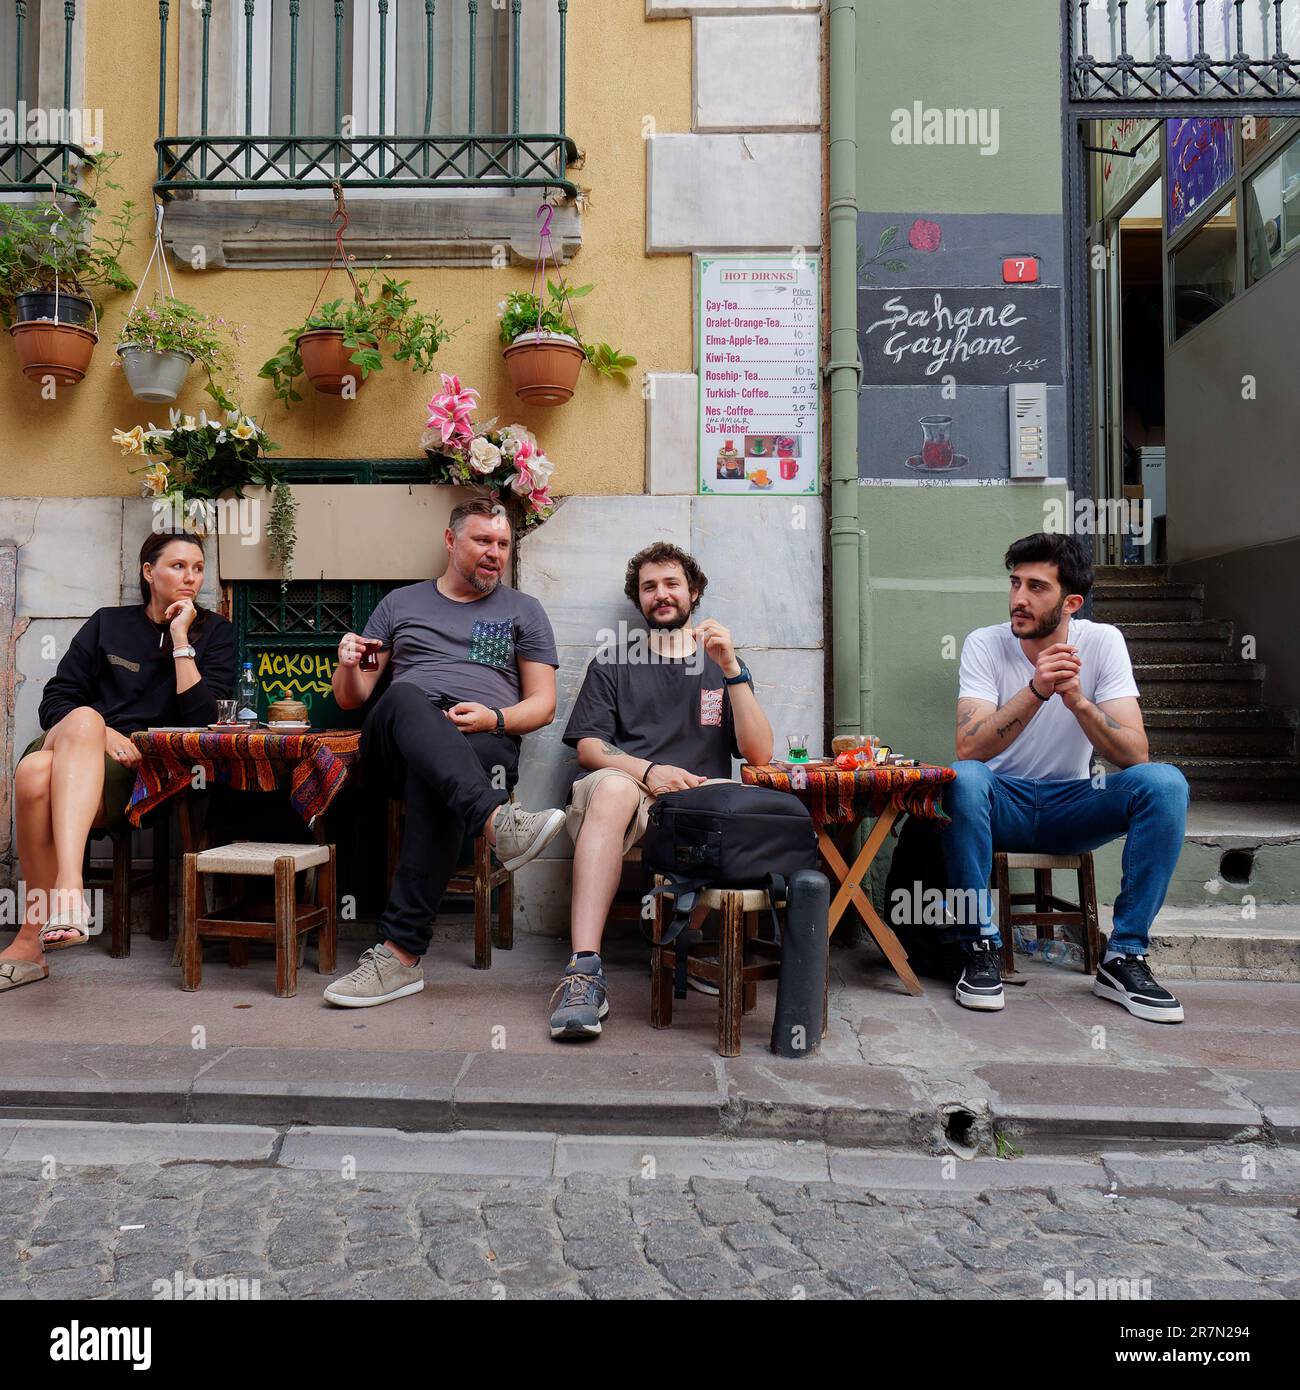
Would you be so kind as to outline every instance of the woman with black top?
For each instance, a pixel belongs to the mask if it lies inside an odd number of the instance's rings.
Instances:
[[[144,604],[100,609],[81,627],[45,689],[38,716],[44,733],[25,749],[14,778],[18,854],[26,890],[24,923],[13,943],[0,954],[0,992],[47,977],[46,952],[85,943],[92,933],[91,915],[83,892],[82,867],[85,846],[92,827],[127,828],[125,813],[140,756],[130,734],[154,726],[204,726],[216,720],[217,700],[233,696],[238,658],[232,625],[224,617],[195,607],[204,572],[203,543],[193,535],[150,534],[140,551],[140,587]]]

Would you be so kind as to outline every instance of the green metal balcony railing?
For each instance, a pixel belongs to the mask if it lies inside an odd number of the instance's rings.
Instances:
[[[13,109],[6,113],[10,131],[17,139],[0,142],[0,193],[31,192],[73,193],[76,189],[76,166],[95,153],[82,138],[85,113],[72,110],[72,67],[73,33],[77,18],[77,0],[63,0],[64,33],[63,40],[62,107],[53,109],[41,106],[38,92],[30,89],[29,46],[39,37],[41,0],[0,0],[13,11],[12,52],[0,55],[0,61],[13,72]],[[5,38],[10,36],[6,15]]]
[[[396,101],[389,88],[394,40],[394,0],[306,0],[333,19],[333,130],[305,134],[298,130],[303,93],[312,76],[304,71],[300,43],[304,0],[242,0],[243,133],[211,130],[214,0],[193,0],[202,35],[197,133],[167,134],[167,49],[171,0],[159,0],[159,125],[156,191],[163,199],[198,190],[327,189],[337,182],[347,189],[528,187],[559,188],[572,197],[579,191],[566,172],[579,155],[565,128],[565,51],[569,0],[526,0],[530,6],[549,6],[559,50],[553,70],[558,76],[558,91],[547,94],[547,110],[558,110],[558,132],[521,132],[522,0],[509,0],[507,129],[493,128],[500,119],[484,119],[480,109],[480,10],[502,10],[490,0],[423,0],[422,129],[385,131]],[[288,73],[276,70],[263,80],[288,83],[287,130],[264,133],[254,128],[257,37],[269,17],[288,27]],[[377,90],[377,132],[357,134],[345,99],[354,24],[372,26],[369,91]],[[435,98],[440,94],[436,65],[435,24],[453,21],[468,37],[462,51],[456,51],[454,70],[464,75],[465,97],[451,116],[435,120]],[[406,14],[419,13],[420,0],[403,0]]]

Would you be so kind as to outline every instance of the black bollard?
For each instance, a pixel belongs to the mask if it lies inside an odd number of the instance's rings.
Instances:
[[[790,876],[785,926],[783,934],[776,1006],[770,1049],[782,1057],[803,1058],[818,1051],[822,1039],[828,952],[829,883],[825,875],[815,870],[801,870]]]

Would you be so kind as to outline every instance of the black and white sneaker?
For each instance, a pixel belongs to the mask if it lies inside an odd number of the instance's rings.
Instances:
[[[1094,994],[1123,1006],[1133,1015],[1145,1020],[1163,1023],[1176,1023],[1184,1021],[1184,1012],[1180,1003],[1171,993],[1156,982],[1143,955],[1123,955],[1099,966],[1094,985]]]
[[[967,946],[967,961],[956,984],[955,996],[958,1003],[969,1009],[991,1011],[1001,1010],[1005,1004],[998,953],[986,940]]]

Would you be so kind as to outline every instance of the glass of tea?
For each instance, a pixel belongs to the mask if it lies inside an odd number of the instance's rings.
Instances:
[[[379,667],[378,657],[381,651],[385,650],[385,646],[379,639],[363,639],[368,642],[359,662],[359,669],[366,671],[377,671]]]

